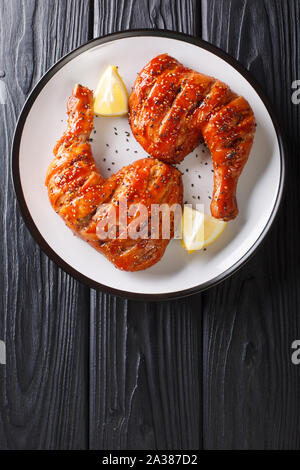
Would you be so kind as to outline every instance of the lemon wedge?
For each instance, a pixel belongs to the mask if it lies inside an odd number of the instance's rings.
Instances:
[[[98,83],[94,96],[94,112],[96,115],[107,116],[121,116],[128,113],[128,93],[124,83],[119,74],[116,66],[108,66],[102,75]]]
[[[221,235],[225,228],[227,223],[221,220],[216,219],[202,212],[193,209],[185,205],[182,220],[182,238],[181,242],[184,248],[190,252],[199,250],[209,245],[217,239]]]

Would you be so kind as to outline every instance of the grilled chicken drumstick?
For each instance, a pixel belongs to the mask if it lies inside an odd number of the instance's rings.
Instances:
[[[170,206],[177,203],[182,205],[182,181],[180,172],[173,167],[154,159],[143,159],[123,168],[116,174],[107,179],[103,178],[96,167],[89,142],[89,137],[93,127],[93,95],[90,90],[80,85],[76,85],[68,102],[68,124],[67,129],[62,137],[57,143],[54,150],[55,158],[49,167],[47,174],[46,181],[50,201],[54,209],[65,221],[69,228],[103,254],[118,268],[127,271],[136,271],[148,268],[156,263],[161,259],[170,240],[161,238],[154,239],[138,237],[137,239],[127,238],[122,238],[123,230],[117,217],[114,238],[99,239],[97,225],[104,220],[110,210],[114,208],[118,216],[120,203],[126,201],[131,215],[128,219],[129,223],[138,219],[140,212],[134,208],[136,204],[141,203],[145,205],[147,209],[145,223],[150,222],[150,210],[151,204],[166,204]],[[174,235],[174,218],[171,211],[171,222],[170,239]]]
[[[226,220],[234,219],[238,213],[236,198],[236,191],[238,179],[248,158],[252,146],[255,129],[255,120],[253,112],[247,101],[230,90],[227,85],[211,77],[201,74],[183,66],[175,59],[164,53],[150,61],[139,74],[134,85],[129,101],[129,119],[133,133],[138,141],[149,155],[168,163],[179,163],[189,153],[204,140],[211,153],[214,169],[214,189],[211,207],[211,212],[214,217]]]

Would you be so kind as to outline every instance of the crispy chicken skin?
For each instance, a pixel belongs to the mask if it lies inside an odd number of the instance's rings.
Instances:
[[[106,256],[117,268],[128,271],[136,271],[148,268],[156,263],[161,259],[170,240],[174,234],[174,215],[171,211],[170,229],[170,239],[163,239],[160,232],[155,239],[145,239],[138,235],[138,239],[128,238],[122,238],[123,229],[117,216],[115,238],[100,239],[97,230],[97,224],[106,219],[108,212],[114,207],[118,216],[119,207],[126,199],[129,212],[128,223],[139,220],[140,212],[134,207],[139,203],[143,203],[147,209],[146,215],[139,226],[145,221],[150,227],[151,204],[182,205],[182,196],[183,192],[181,174],[177,169],[155,159],[143,159],[123,168],[116,174],[107,179],[103,178],[96,167],[89,142],[89,137],[93,127],[93,95],[90,90],[80,85],[76,85],[68,102],[68,122],[67,129],[54,148],[55,157],[48,169],[46,181],[50,201],[54,209],[65,221],[68,227],[77,235],[88,242],[96,249]]]
[[[238,179],[246,163],[252,146],[255,130],[255,120],[253,112],[247,101],[230,90],[227,85],[214,78],[201,74],[183,66],[175,59],[164,53],[150,61],[139,74],[134,85],[129,101],[129,121],[134,135],[139,142],[149,155],[168,163],[178,163],[204,140],[211,153],[214,169],[214,188],[211,206],[211,212],[214,217],[226,220],[234,219],[238,213],[236,197],[236,191]]]

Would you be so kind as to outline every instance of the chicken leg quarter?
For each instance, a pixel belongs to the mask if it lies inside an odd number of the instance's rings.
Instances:
[[[211,206],[211,212],[214,217],[226,220],[234,219],[238,213],[236,193],[238,179],[247,161],[253,142],[255,130],[255,120],[253,112],[247,101],[230,90],[227,85],[211,77],[201,74],[183,66],[175,59],[164,53],[150,61],[139,74],[134,85],[129,101],[129,119],[133,133],[138,141],[149,155],[168,163],[178,163],[204,140],[210,150],[213,162],[214,172],[214,188]]]
[[[146,208],[146,216],[143,220],[147,228],[151,225],[151,204],[164,204],[171,207],[174,203],[182,206],[182,197],[183,191],[181,174],[176,168],[154,159],[143,159],[123,168],[116,174],[106,179],[102,177],[95,164],[89,141],[89,137],[93,127],[93,95],[90,90],[80,85],[76,85],[68,102],[68,124],[67,129],[54,148],[55,157],[48,169],[46,181],[50,201],[55,211],[63,218],[70,229],[88,243],[107,257],[117,268],[128,271],[136,271],[148,268],[156,263],[161,259],[170,240],[174,236],[175,214],[170,210],[170,238],[162,238],[160,229],[156,238],[147,238],[140,236],[137,229],[137,238],[121,236],[124,225],[120,224],[119,213],[120,204],[126,200],[128,207],[128,223],[140,220],[139,204]],[[99,238],[97,227],[107,216],[113,208],[117,215],[114,236],[106,239]]]

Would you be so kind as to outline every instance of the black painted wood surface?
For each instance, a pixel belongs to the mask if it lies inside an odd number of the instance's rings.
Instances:
[[[0,339],[5,339],[7,348],[7,366],[0,366],[0,449],[32,448],[151,449],[198,449],[299,448],[299,369],[291,363],[291,342],[300,337],[299,310],[299,259],[297,210],[299,203],[299,107],[291,103],[291,83],[300,77],[299,59],[300,0],[0,0],[0,80],[5,81],[8,92],[8,103],[0,106],[0,199],[1,215],[0,286]],[[67,52],[88,39],[115,31],[142,27],[173,29],[202,37],[227,51],[243,63],[259,81],[275,107],[288,137],[288,186],[282,212],[263,246],[246,266],[230,279],[207,292],[179,301],[152,303],[131,301],[88,289],[57,268],[39,249],[30,236],[19,215],[10,178],[9,153],[17,117],[27,95],[46,69]]]

